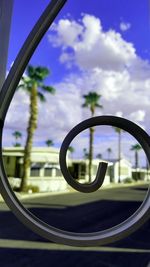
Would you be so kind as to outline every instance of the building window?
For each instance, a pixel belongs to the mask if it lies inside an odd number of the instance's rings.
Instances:
[[[44,176],[48,177],[52,177],[52,167],[46,167],[44,170]]]
[[[80,176],[79,174],[80,178],[80,179],[84,179],[86,174],[86,165],[85,164],[81,164],[80,167]]]
[[[10,157],[8,155],[6,159],[7,165],[11,164],[10,163]]]
[[[62,176],[61,170],[57,168],[56,169],[56,178],[58,176]]]
[[[73,166],[73,178],[75,179],[79,179],[79,166],[81,166],[77,163],[74,163]]]
[[[32,167],[31,169],[30,176],[35,177],[41,176],[40,175],[40,168]]]
[[[40,175],[41,164],[39,164],[33,163],[31,167],[30,174],[31,177],[39,177]]]

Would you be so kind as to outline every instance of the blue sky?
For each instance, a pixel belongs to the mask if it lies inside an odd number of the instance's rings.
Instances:
[[[129,1],[123,0],[122,1],[118,0],[103,0],[101,1],[95,0],[93,5],[93,0],[75,0],[68,0],[66,4],[56,20],[57,21],[61,18],[63,18],[70,14],[70,18],[75,20],[80,18],[82,13],[90,14],[100,18],[103,26],[103,29],[107,31],[111,28],[122,33],[124,39],[128,41],[133,43],[137,51],[137,54],[143,58],[148,59],[150,58],[150,36],[149,32],[150,28],[149,5],[147,0],[139,1],[133,0]],[[40,0],[36,1],[36,7],[34,1],[24,0],[20,1],[18,0],[14,0],[13,16],[10,40],[10,45],[8,63],[8,67],[15,58],[24,41],[27,36],[43,10],[48,5],[49,1],[47,0]],[[34,64],[43,64],[49,66],[52,70],[53,74],[51,78],[55,81],[57,79],[57,75],[55,77],[55,73],[57,74],[59,52],[58,50],[52,50],[50,46],[47,41],[47,38],[43,38],[43,40],[39,46],[37,51],[33,57],[31,61]],[[120,29],[120,22],[129,22],[132,26],[130,30],[122,32]],[[65,74],[65,69],[59,64],[61,78]],[[41,53],[41,50],[44,50],[44,53]]]
[[[51,71],[51,75],[46,82],[54,85],[57,90],[57,94],[55,98],[51,96],[47,96],[48,100],[44,107],[39,104],[39,127],[36,133],[34,143],[36,145],[44,145],[44,138],[51,138],[55,140],[56,146],[60,146],[63,139],[69,130],[78,123],[84,119],[90,116],[89,111],[81,108],[83,102],[82,95],[92,91],[96,91],[102,95],[101,102],[103,106],[102,110],[97,111],[96,115],[109,114],[118,115],[131,119],[142,126],[149,132],[150,81],[149,77],[150,71],[150,33],[149,4],[147,0],[140,1],[132,0],[131,1],[119,0],[85,0],[68,0],[65,6],[57,18],[53,27],[46,34],[31,60],[29,64],[47,66]],[[9,69],[25,39],[41,13],[47,5],[49,1],[43,0],[34,1],[24,0],[14,0],[14,6],[10,42],[8,62],[8,69]],[[4,138],[4,144],[10,145],[12,141],[11,131],[15,129],[14,124],[19,125],[19,130],[25,133],[25,127],[28,116],[28,97],[19,92],[16,95],[11,105],[6,124],[7,132],[7,138]],[[116,135],[111,131],[107,131],[103,129],[101,135],[103,140],[101,145],[102,153],[106,153],[107,146],[113,146],[114,150],[114,154],[116,157]],[[125,135],[124,155],[129,155],[129,148],[133,142]],[[87,133],[81,139],[81,149],[87,146],[88,140]],[[96,153],[99,153],[98,142],[98,136],[96,135],[95,141]],[[24,111],[24,123],[20,124],[21,115]],[[22,103],[19,102],[21,96],[22,98]],[[108,145],[108,138],[109,137],[110,142]],[[97,134],[101,134],[98,130]]]

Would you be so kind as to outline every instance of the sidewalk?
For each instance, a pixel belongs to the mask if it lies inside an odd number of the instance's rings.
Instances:
[[[67,191],[54,192],[50,192],[34,193],[21,193],[15,192],[15,194],[17,197],[17,198],[21,200],[22,199],[30,199],[40,197],[51,196],[60,194],[64,194],[72,192],[69,190],[65,190]],[[3,202],[4,202],[4,200],[1,194],[0,195],[0,203]]]
[[[31,199],[39,197],[52,196],[63,194],[74,193],[78,192],[77,191],[70,187],[64,191],[49,192],[35,193],[21,193],[15,192],[16,195],[18,199]],[[136,186],[145,185],[149,186],[149,182],[138,181],[138,182],[131,183],[125,184],[112,184],[104,186],[103,188],[103,186],[98,190],[106,190],[116,188],[123,188]],[[4,201],[1,194],[0,195],[0,203],[4,202]]]

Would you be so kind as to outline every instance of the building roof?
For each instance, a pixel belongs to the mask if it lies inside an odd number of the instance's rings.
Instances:
[[[110,159],[109,162],[112,162],[114,164],[118,162],[119,162],[119,159]],[[124,158],[121,158],[120,161],[125,161],[126,162],[129,164],[131,164],[131,163],[128,159]],[[105,160],[104,159],[104,161],[105,161]]]
[[[31,153],[31,162],[47,162],[58,163],[59,161],[59,149],[51,147],[33,147]],[[24,147],[6,147],[4,148],[3,149],[3,156],[18,157],[23,158],[24,154]]]
[[[72,163],[84,163],[88,164],[89,160],[87,159],[72,159]],[[97,165],[101,162],[105,162],[109,164],[109,165],[113,164],[111,162],[106,160],[100,159],[94,159],[91,161]]]
[[[23,156],[24,152],[24,147],[4,147],[3,150],[3,155],[9,156],[10,155],[19,156]],[[37,154],[41,153],[40,154],[46,153],[50,154],[48,153],[57,153],[57,154],[59,153],[59,149],[58,148],[50,147],[33,147],[31,153],[39,153]]]

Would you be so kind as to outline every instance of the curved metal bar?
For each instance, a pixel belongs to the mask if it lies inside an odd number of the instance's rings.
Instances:
[[[107,170],[107,166],[108,164],[104,162],[100,162],[98,168],[95,180],[94,181],[90,183],[86,183],[82,184],[75,180],[74,176],[73,178],[67,167],[66,157],[67,155],[67,151],[69,147],[70,144],[75,137],[77,135],[81,132],[83,131],[83,127],[79,127],[85,125],[86,127],[86,121],[85,121],[83,122],[82,122],[76,126],[68,133],[63,142],[61,146],[59,157],[59,160],[61,171],[67,183],[76,190],[80,192],[86,193],[90,193],[95,191],[99,189],[102,185],[105,178],[105,175]],[[88,125],[85,129],[89,128]]]
[[[45,33],[53,22],[56,17],[66,2],[68,0],[52,0],[45,10],[39,19],[30,33],[24,44],[21,49],[12,67],[4,84],[0,93],[0,120],[4,120],[11,101],[20,80],[30,59],[38,45]]]
[[[19,81],[32,55],[41,39],[67,0],[53,0],[48,6],[29,35],[14,63],[0,93],[0,178],[0,189],[3,197],[7,204],[22,223],[29,227],[32,230],[43,237],[56,242],[69,245],[86,246],[94,246],[113,242],[122,238],[133,232],[145,222],[149,218],[150,212],[150,189],[143,203],[137,211],[132,216],[122,223],[110,229],[103,231],[81,234],[83,233],[74,233],[55,228],[47,224],[40,220],[23,206],[17,198],[12,190],[7,178],[3,164],[2,153],[2,139],[3,123],[9,106]],[[92,118],[81,123],[72,130],[69,134],[69,139],[65,139],[66,145],[79,133],[83,130],[98,125],[109,125],[124,129],[136,138],[143,148],[148,158],[150,164],[150,139],[148,134],[137,125],[125,119],[111,116],[104,116]],[[60,158],[60,163],[63,168],[63,163],[65,163],[65,151],[66,147],[63,145],[61,149]],[[97,176],[95,181],[95,188],[102,182],[99,178],[99,173],[103,174],[101,168],[99,167]],[[64,168],[61,169],[65,172]],[[104,165],[100,166],[104,168]],[[90,184],[88,188],[90,188]]]
[[[73,139],[80,133],[85,130],[94,126],[103,125],[110,125],[116,127],[117,127],[119,121],[121,122],[119,118],[117,117],[107,116],[103,116],[101,117],[96,117],[84,121],[75,126],[67,135],[64,140],[61,147],[60,152],[59,159],[61,171],[65,179],[69,185],[80,192],[87,193],[93,192],[100,188],[104,180],[106,172],[107,166],[107,164],[103,162],[99,164],[98,170],[96,178],[92,183],[88,184],[81,184],[74,179],[69,171],[67,167],[66,158],[68,148]],[[130,123],[127,119],[126,121],[126,125],[122,124],[122,128],[126,131],[128,131],[128,126],[131,122]],[[134,129],[131,134],[134,136],[135,132],[134,133]]]
[[[91,246],[102,245],[120,240],[136,230],[149,218],[150,214],[150,188],[144,201],[137,211],[125,221],[116,226],[103,231],[96,232],[92,233],[76,233],[64,231],[60,229],[55,228],[45,223],[39,219],[23,206],[17,198],[12,190],[7,178],[4,168],[3,163],[2,156],[2,152],[0,155],[0,187],[2,195],[5,200],[7,204],[22,223],[38,234],[45,238],[58,243],[75,246]],[[129,133],[134,136],[141,145],[147,156],[149,162],[150,164],[150,138],[148,134],[141,128],[132,122],[125,119],[111,116],[104,116],[92,118],[81,123],[75,129],[80,132],[88,127],[99,125],[109,125],[121,128]],[[2,135],[2,127],[1,129],[0,138]],[[0,140],[0,146],[2,145]]]

